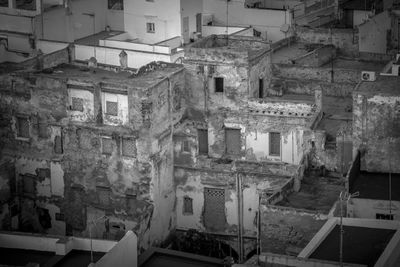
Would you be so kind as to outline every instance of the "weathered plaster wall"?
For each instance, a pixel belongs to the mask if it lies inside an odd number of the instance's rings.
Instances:
[[[271,206],[261,205],[261,237],[262,251],[283,254],[288,254],[299,253],[309,242],[327,220],[327,216],[322,214],[312,212],[312,211],[301,210],[276,206]]]
[[[175,166],[175,174],[177,205],[176,211],[177,217],[177,227],[185,229],[193,228],[203,231],[218,233],[235,234],[238,228],[238,203],[236,183],[236,176],[234,172],[203,168],[188,168]],[[243,226],[245,235],[255,236],[256,232],[256,214],[258,210],[258,200],[260,192],[271,190],[280,186],[288,178],[260,173],[259,174],[241,173],[243,184]],[[225,190],[225,225],[224,229],[217,230],[213,229],[206,229],[203,216],[204,210],[204,187],[220,188]],[[188,196],[193,199],[193,214],[185,214],[183,211],[183,197]]]
[[[376,219],[376,214],[393,214],[393,220],[400,220],[400,202],[398,201],[378,200],[358,198],[354,198],[347,204],[347,213],[349,217],[359,218]]]
[[[359,51],[358,50],[358,45],[359,43],[357,30],[353,29],[340,29],[318,28],[310,28],[306,27],[296,26],[296,35],[298,39],[302,42],[309,43],[321,43],[327,45],[332,44],[339,49],[339,53],[350,56],[357,56]]]
[[[353,156],[360,146],[363,151],[361,158],[361,169],[373,172],[392,172],[396,173],[400,172],[400,117],[399,109],[400,101],[400,97],[392,95],[372,94],[363,94],[355,93],[353,97]]]
[[[388,31],[391,26],[391,19],[388,11],[385,11],[373,17],[366,22],[358,26],[359,30],[359,51],[362,52],[385,54],[387,50],[388,40]]]

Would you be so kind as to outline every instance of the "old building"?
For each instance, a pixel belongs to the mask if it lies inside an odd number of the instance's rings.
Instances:
[[[163,242],[175,225],[174,206],[175,200],[173,176],[173,158],[172,141],[174,125],[183,114],[185,102],[181,100],[184,86],[184,73],[182,66],[160,63],[144,66],[135,74],[128,71],[116,72],[99,68],[64,64],[54,68],[33,72],[19,72],[1,75],[1,88],[2,128],[1,132],[2,162],[2,191],[6,197],[2,197],[1,228],[5,230],[16,230],[65,235],[88,236],[88,225],[97,218],[107,214],[109,220],[98,221],[91,234],[96,238],[118,239],[130,228],[138,234],[140,247]]]

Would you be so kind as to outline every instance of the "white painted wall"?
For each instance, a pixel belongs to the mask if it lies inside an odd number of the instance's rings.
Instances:
[[[94,97],[93,92],[86,90],[68,88],[68,95],[69,105],[72,106],[72,97],[79,98],[83,99],[83,111],[77,111],[68,109],[67,111],[69,116],[72,121],[78,121],[82,122],[90,120],[94,120]]]
[[[128,123],[128,116],[129,112],[128,105],[128,97],[127,95],[117,94],[102,92],[102,110],[104,121],[105,124],[112,125],[127,125]],[[117,102],[118,104],[118,116],[114,116],[108,115],[106,113],[106,101]]]
[[[364,24],[359,25],[359,51],[361,52],[378,53],[385,54],[387,47],[387,32],[391,27],[391,20],[388,11],[383,11],[385,12],[380,13],[372,18]]]
[[[180,0],[158,1],[150,2],[142,0],[132,0],[130,1],[124,1],[124,11],[125,31],[141,41],[145,43],[153,43],[181,35],[181,19]],[[147,33],[146,22],[155,23],[155,33]]]
[[[69,45],[68,43],[64,42],[49,41],[43,40],[38,40],[36,43],[37,49],[40,49],[44,54],[48,54],[65,48]]]
[[[246,149],[252,149],[258,161],[259,160],[270,160],[286,162],[287,163],[298,164],[302,156],[301,149],[297,144],[302,144],[302,130],[294,130],[287,133],[281,133],[281,156],[271,156],[269,149],[269,133],[265,133],[253,132],[247,133],[246,138]]]
[[[202,0],[180,0],[181,10],[181,18],[188,17],[189,21],[189,35],[190,37],[193,32],[196,32],[196,14],[201,13],[202,13],[203,9],[203,5]]]
[[[32,34],[33,32],[33,22],[32,22],[34,18],[30,17],[19,16],[15,16],[3,14],[1,14],[0,17],[0,29],[1,31],[5,31],[23,33],[27,33]]]
[[[285,34],[280,31],[280,27],[285,24],[291,24],[291,17],[289,11],[268,9],[253,9],[245,8],[244,5],[245,0],[229,1],[228,14],[228,25],[233,26],[241,26],[246,27],[251,26],[257,30],[263,32],[267,31],[267,39],[274,42],[279,40],[285,38]],[[204,0],[203,3],[203,11],[204,13],[213,15],[213,20],[216,25],[226,25],[226,1]]]
[[[101,46],[105,46],[110,47],[122,49],[135,50],[142,51],[159,53],[168,54],[170,54],[171,50],[169,46],[153,45],[140,43],[130,42],[115,40],[106,39],[104,40],[100,40],[99,43]]]
[[[226,27],[222,26],[202,26],[202,37],[206,37],[213,34],[218,34],[216,35],[222,34],[226,34]],[[230,34],[238,32],[243,30],[247,28],[244,27],[228,27],[228,34]]]
[[[376,213],[385,214],[390,214],[390,202],[386,200],[378,200],[358,198],[352,198],[348,206],[348,213],[350,217],[359,218],[376,219]],[[400,201],[391,201],[391,213],[394,214],[394,220],[400,221]]]
[[[51,182],[51,189],[52,195],[59,196],[63,197],[64,195],[64,171],[63,171],[60,163],[58,162],[50,162]]]
[[[92,57],[96,57],[98,63],[106,64],[116,66],[120,66],[119,55],[122,51],[122,49],[99,47],[88,46],[80,45],[75,45],[75,59],[84,61],[88,60]],[[174,58],[178,54],[171,55],[154,53],[135,51],[129,50],[125,50],[128,56],[128,68],[139,68],[153,61],[173,62]]]

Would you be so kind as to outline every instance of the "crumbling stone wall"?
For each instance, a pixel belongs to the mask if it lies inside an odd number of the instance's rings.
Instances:
[[[391,172],[396,173],[400,172],[400,123],[399,125],[400,117],[399,107],[400,105],[400,97],[393,94],[365,93],[356,92],[353,97],[353,155],[356,155],[357,149],[361,149],[361,170],[365,170],[371,172]]]
[[[296,255],[304,248],[327,220],[327,216],[315,212],[290,208],[275,206],[263,205],[260,207],[261,217],[261,248],[263,252],[269,252],[281,254]]]

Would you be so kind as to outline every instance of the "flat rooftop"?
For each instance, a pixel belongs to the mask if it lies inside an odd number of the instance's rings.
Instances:
[[[385,76],[377,74],[376,76],[376,80],[374,81],[365,81],[361,82],[355,92],[359,94],[368,95],[386,95],[390,96],[392,95],[399,96],[400,94],[400,76]]]
[[[228,50],[244,51],[249,50],[254,50],[269,49],[270,45],[259,37],[238,36],[226,35],[211,35],[207,37],[202,38],[195,42],[191,44],[186,46],[186,48],[198,48],[202,49],[206,48],[210,49],[215,48],[222,48]]]
[[[92,46],[99,46],[99,41],[102,40],[106,39],[119,34],[124,33],[121,31],[102,31],[100,32],[74,41],[77,44]]]
[[[340,193],[344,188],[344,182],[337,178],[329,177],[321,177],[306,175],[303,179],[301,183],[301,188],[299,192],[294,192],[290,194],[280,202],[276,203],[276,205],[295,208],[300,209],[304,209],[323,213],[328,214],[334,204],[338,199]]]
[[[171,250],[158,248],[152,248],[142,253],[139,257],[138,263],[139,267],[156,267],[160,266],[181,267],[213,267],[224,266],[222,259],[207,257],[194,254]]]
[[[351,193],[359,191],[359,196],[355,198],[371,199],[384,200],[389,200],[389,173],[373,173],[361,171],[358,177],[357,177],[352,185],[350,185]],[[392,200],[400,201],[400,174],[391,174],[391,196]]]
[[[50,69],[43,70],[43,71],[36,74],[44,75],[59,78],[65,78],[80,79],[89,82],[100,82],[118,84],[125,86],[129,85],[130,88],[145,89],[154,85],[171,74],[183,68],[183,66],[178,64],[159,62],[153,62],[146,65],[138,70],[138,74],[132,74],[132,72],[124,71],[119,71],[117,72],[100,68],[89,68],[86,66],[82,66],[70,64],[62,64]],[[151,64],[153,68],[147,68]]]
[[[343,237],[343,262],[349,263],[362,264],[369,266],[374,266],[374,265],[385,249],[387,245],[397,231],[393,229],[383,229],[353,226],[343,225],[344,232]],[[340,240],[340,226],[336,225],[329,233],[322,242],[309,257],[310,258],[339,262]]]

